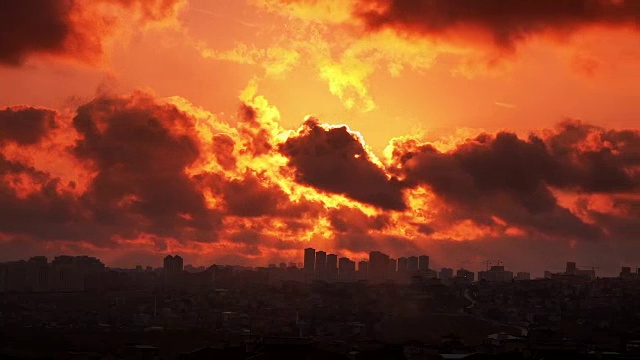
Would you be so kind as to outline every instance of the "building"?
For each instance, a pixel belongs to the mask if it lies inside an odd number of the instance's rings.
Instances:
[[[444,282],[448,281],[453,278],[454,270],[451,268],[442,268],[439,273],[439,278]]]
[[[418,270],[421,272],[426,271],[428,268],[429,270],[429,256],[425,255],[421,255],[418,259]]]
[[[456,271],[456,280],[465,283],[470,283],[474,281],[475,280],[475,276],[474,272],[462,268]]]
[[[315,271],[315,261],[316,253],[314,248],[306,248],[304,251],[304,269],[305,273],[309,278],[313,277],[313,275]]]
[[[368,276],[369,280],[373,283],[380,283],[386,281],[388,277],[387,276],[390,261],[389,255],[383,253],[379,251],[371,251],[369,255]]]
[[[101,261],[96,258],[87,256],[69,256],[63,255],[61,256],[56,256],[51,263],[51,273],[52,277],[50,282],[50,286],[53,290],[60,291],[83,291],[85,287],[85,280],[88,275],[104,271],[106,267]]]
[[[621,278],[629,278],[632,276],[631,269],[630,267],[622,267],[619,276]]]
[[[328,254],[326,258],[326,274],[327,280],[329,280],[333,281],[337,280],[338,272],[338,258],[336,254]]]
[[[315,270],[316,278],[321,279],[325,279],[326,275],[327,254],[323,251],[317,251],[315,255]]]
[[[26,273],[27,287],[28,291],[33,291],[38,292],[47,291],[49,287],[49,274],[48,261],[45,256],[34,256],[29,259],[26,263]]]
[[[365,260],[358,261],[357,278],[359,280],[367,280],[368,278],[368,267],[369,263]]]
[[[168,254],[164,259],[163,266],[165,274],[176,274],[181,273],[184,269],[183,258],[178,255],[173,256]]]
[[[419,261],[418,257],[414,256],[412,256],[407,258],[407,266],[408,270],[410,273],[414,273],[418,271],[419,267]]]
[[[181,281],[184,267],[183,260],[179,255],[171,256],[173,255],[167,255],[164,259],[163,265],[165,280],[165,285],[172,287],[179,285]]]
[[[397,261],[397,269],[398,273],[406,274],[408,271],[408,259],[405,257],[399,257]]]
[[[507,282],[513,280],[513,272],[505,270],[503,266],[491,266],[490,270],[484,271],[480,271],[478,274],[478,280],[480,281],[484,280],[490,282]]]
[[[428,270],[421,271],[421,276],[426,279],[437,279],[438,277],[438,272],[432,269],[426,269]]]
[[[356,277],[355,266],[355,262],[345,257],[341,257],[339,260],[339,271],[338,280],[346,282],[354,281]]]
[[[531,278],[530,273],[528,272],[518,272],[516,275],[515,280],[521,281],[522,280],[530,280]]]
[[[392,258],[390,258],[388,263],[387,278],[390,279],[395,280],[397,272],[397,260]]]
[[[561,273],[554,273],[545,271],[545,278],[558,279],[562,278],[564,279],[579,278],[591,280],[594,280],[596,277],[595,271],[596,267],[586,270],[578,269],[575,262],[567,262],[565,272]]]

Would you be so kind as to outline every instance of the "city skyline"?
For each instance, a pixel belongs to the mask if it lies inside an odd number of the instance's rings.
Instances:
[[[640,81],[640,9],[637,0],[459,0],[453,1],[335,0],[17,0],[8,2],[0,14],[0,211],[0,261],[61,254],[96,256],[112,267],[131,267],[139,263],[158,266],[162,255],[179,253],[194,266],[221,263],[242,265],[298,262],[307,246],[360,262],[374,248],[397,259],[408,254],[430,254],[433,267],[477,267],[488,259],[537,274],[569,260],[598,269],[601,274],[616,274],[622,266],[640,265]]]
[[[161,266],[152,267],[147,264],[137,264],[132,267],[110,267],[97,258],[85,255],[58,255],[51,257],[51,263],[48,256],[36,255],[27,258],[4,262],[0,262],[0,276],[7,276],[6,266],[29,263],[37,266],[75,263],[99,269],[150,271],[162,270],[169,273],[174,280],[179,273],[186,272],[193,273],[204,272],[209,268],[217,266],[245,269],[297,269],[302,277],[295,279],[301,281],[323,280],[328,281],[357,281],[366,280],[373,284],[389,281],[409,282],[412,276],[445,280],[457,277],[465,277],[468,271],[472,280],[490,279],[490,281],[505,281],[507,275],[509,280],[527,280],[548,278],[554,274],[565,274],[586,276],[590,279],[640,275],[640,266],[622,266],[613,274],[600,272],[598,267],[579,264],[574,261],[566,261],[564,269],[558,264],[545,270],[540,274],[522,268],[514,269],[497,260],[487,260],[481,263],[482,267],[442,265],[434,268],[430,268],[431,260],[428,255],[413,255],[394,258],[377,250],[370,251],[367,260],[356,260],[312,248],[305,248],[305,255],[313,253],[313,258],[305,256],[301,261],[248,265],[212,263],[204,265],[187,264],[179,254],[168,254],[159,260]],[[349,278],[343,278],[342,269],[349,271]],[[496,275],[487,278],[485,274]],[[317,253],[322,254],[318,261]],[[396,274],[390,277],[389,272]],[[319,260],[323,265],[319,267]],[[378,264],[371,265],[372,261]],[[417,261],[412,265],[412,260]]]

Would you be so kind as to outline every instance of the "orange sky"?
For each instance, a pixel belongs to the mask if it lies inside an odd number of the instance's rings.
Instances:
[[[481,5],[474,1],[326,0],[102,0],[96,1],[28,0],[12,4],[0,18],[0,197],[4,221],[0,219],[0,261],[64,253],[97,255],[111,266],[158,265],[165,253],[179,253],[194,264],[228,263],[264,265],[271,262],[300,261],[307,245],[360,259],[376,248],[395,257],[428,253],[434,265],[478,269],[485,259],[500,259],[514,271],[556,269],[569,259],[613,274],[621,266],[640,266],[640,125],[640,5],[633,0],[560,0],[556,2],[488,0]]]

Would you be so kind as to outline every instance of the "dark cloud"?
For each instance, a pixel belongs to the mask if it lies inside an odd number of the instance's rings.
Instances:
[[[640,25],[640,2],[633,0],[540,0],[533,1],[521,0],[378,0],[375,7],[368,1],[361,1],[356,7],[355,14],[372,30],[390,28],[404,32],[433,37],[449,37],[464,36],[471,38],[479,33],[489,36],[495,45],[504,49],[512,49],[517,43],[534,35],[543,34],[547,32],[566,33],[585,27],[594,26],[633,26],[637,29]]]
[[[390,221],[389,217],[383,214],[374,216],[370,216],[355,208],[343,207],[329,210],[329,220],[332,227],[335,231],[343,233],[366,233],[371,230],[375,230],[379,231],[388,226]]]
[[[194,127],[194,120],[171,105],[161,105],[141,95],[128,98],[100,98],[80,107],[73,121],[74,126],[81,136],[72,151],[79,159],[91,162],[97,173],[82,200],[91,211],[94,219],[98,224],[112,226],[116,229],[127,229],[126,237],[134,237],[143,231],[160,236],[189,237],[205,241],[215,239],[214,231],[219,221],[216,215],[206,207],[204,197],[194,181],[186,175],[185,171],[199,156],[200,150]],[[171,132],[175,128],[185,129],[180,133]]]
[[[406,209],[400,184],[395,178],[389,179],[385,171],[372,162],[360,141],[344,127],[337,127],[326,129],[320,126],[316,119],[306,121],[299,135],[289,138],[280,148],[281,153],[289,158],[288,165],[296,170],[296,180],[301,183],[313,186],[320,190],[344,195],[358,201],[376,206],[383,209],[394,210],[402,210]]]
[[[114,21],[113,14],[102,13],[99,8],[105,4],[114,5],[137,15],[138,19],[143,22],[160,21],[171,16],[179,0],[102,0],[90,1],[68,0],[9,0],[3,2],[0,14],[0,64],[15,66],[22,64],[28,57],[37,54],[45,54],[66,55],[80,60],[91,61],[102,55],[103,49],[102,40],[113,31]]]
[[[335,249],[344,250],[355,252],[367,253],[374,250],[382,251],[394,257],[405,256],[409,254],[416,254],[419,250],[418,244],[410,239],[404,237],[389,235],[378,233],[335,233],[332,240]]]
[[[251,247],[257,247],[261,246],[272,249],[283,250],[300,249],[300,244],[296,241],[284,241],[276,237],[262,233],[254,229],[246,229],[244,230],[236,231],[230,234],[229,239],[235,242]]]
[[[0,62],[11,65],[16,65],[22,62],[27,55],[34,52],[58,52],[63,51],[67,39],[73,31],[70,22],[71,6],[69,1],[53,0],[22,0],[18,1],[4,1],[0,15]]]
[[[48,133],[52,129],[56,127],[55,118],[56,114],[54,111],[29,107],[11,107],[0,111],[0,144],[10,141],[20,145],[31,145],[40,142]]]
[[[304,198],[294,201],[276,184],[272,182],[269,177],[264,174],[251,171],[246,171],[241,178],[227,178],[224,174],[208,173],[196,176],[197,182],[206,188],[210,189],[215,197],[224,201],[223,207],[226,215],[233,216],[254,218],[267,216],[289,221],[294,228],[301,225],[292,219],[300,219],[306,215],[316,217],[324,208],[321,203],[310,201]]]
[[[78,226],[86,219],[82,209],[78,204],[72,194],[55,178],[28,165],[15,161],[10,161],[0,154],[0,216],[0,233],[25,236],[53,240],[76,240],[81,239],[89,234],[87,227]],[[17,189],[21,186],[25,186],[26,190],[23,194]]]
[[[442,153],[429,145],[420,146],[417,150],[404,153],[399,159],[407,185],[427,184],[437,196],[452,206],[452,218],[469,218],[482,225],[490,225],[496,223],[494,217],[513,225],[552,236],[574,237],[594,239],[602,235],[599,228],[585,223],[568,210],[558,205],[556,198],[546,185],[548,180],[555,177],[562,168],[562,164],[550,154],[543,140],[532,135],[528,140],[522,140],[512,133],[501,132],[494,136],[483,134],[461,145],[451,152]]]
[[[223,191],[228,213],[232,215],[247,217],[255,217],[269,215],[275,215],[279,213],[279,209],[286,206],[289,202],[289,197],[279,187],[273,186],[269,186],[266,178],[248,173],[240,180],[231,180],[227,182]]]
[[[556,171],[546,178],[551,185],[566,188],[576,188],[581,191],[592,193],[604,193],[636,191],[640,189],[640,173],[632,169],[640,165],[640,132],[629,130],[608,130],[574,121],[566,121],[561,124],[555,133],[546,139],[549,151],[559,164]]]
[[[425,224],[415,224],[417,228],[418,231],[422,234],[426,235],[430,235],[436,232],[436,231],[432,226]]]
[[[72,124],[80,137],[69,150],[76,159],[96,175],[88,182],[88,189],[80,196],[75,193],[75,183],[62,184],[60,180],[25,163],[11,160],[0,154],[0,199],[2,215],[0,222],[0,233],[29,236],[36,239],[53,240],[84,241],[103,246],[111,246],[116,236],[133,240],[143,234],[187,240],[216,241],[216,232],[221,222],[221,214],[206,208],[204,197],[196,182],[186,174],[185,170],[199,158],[200,148],[192,118],[171,105],[164,105],[145,95],[139,94],[130,97],[100,97],[78,108]],[[0,126],[3,141],[13,141],[22,146],[38,142],[54,127],[55,114],[47,110],[23,108],[6,110],[0,113]]]

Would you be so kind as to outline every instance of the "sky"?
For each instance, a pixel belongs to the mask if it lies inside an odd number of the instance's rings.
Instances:
[[[489,260],[515,271],[562,271],[565,261],[576,261],[579,267],[598,267],[601,275],[615,275],[621,266],[640,267],[640,2],[632,0],[166,0],[9,0],[0,14],[0,261],[24,259],[34,255],[85,254],[99,257],[109,266],[159,265],[166,254],[179,254],[193,265],[232,264],[256,266],[302,260],[303,248],[312,247],[361,261],[374,249],[395,257],[429,254],[433,268],[448,267],[481,270]]]

